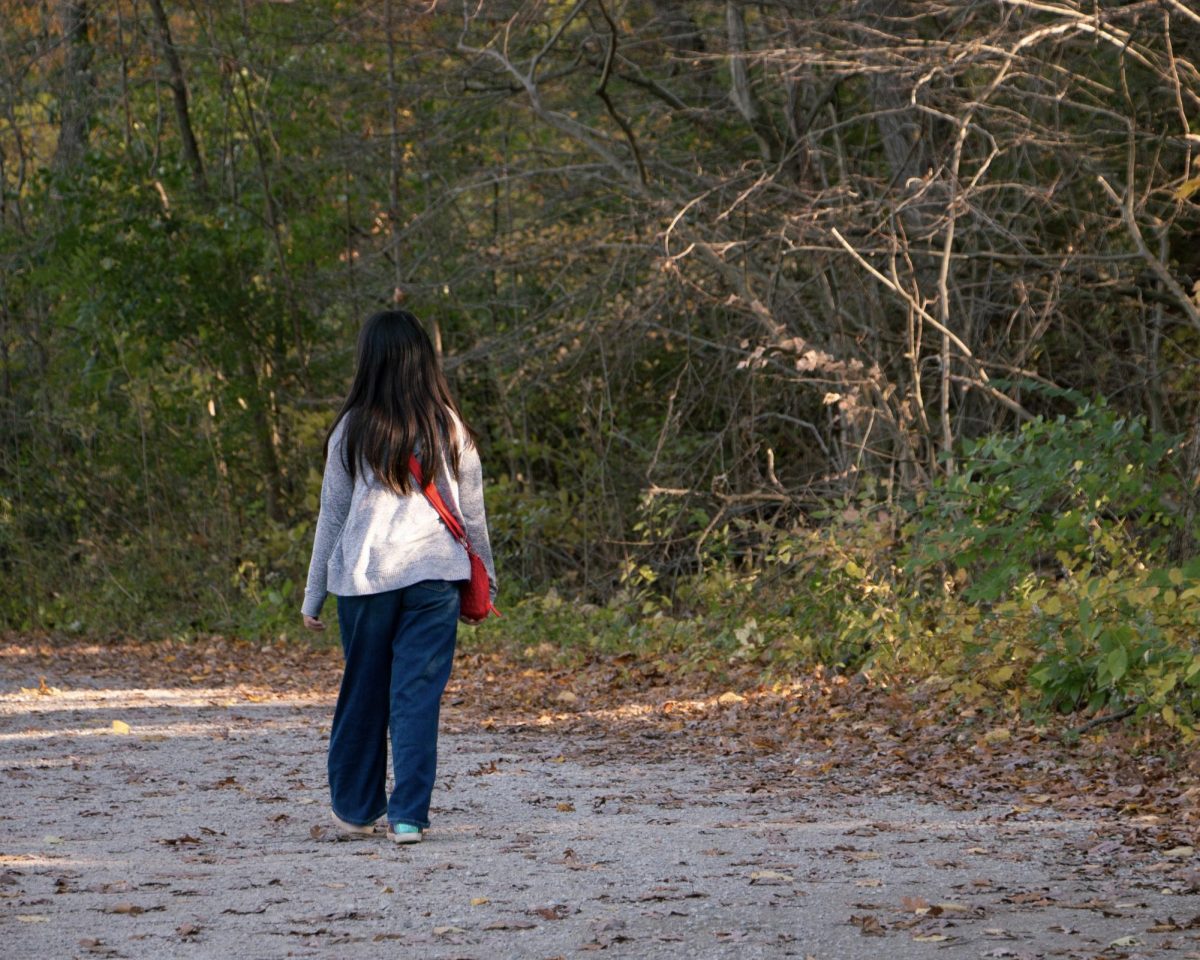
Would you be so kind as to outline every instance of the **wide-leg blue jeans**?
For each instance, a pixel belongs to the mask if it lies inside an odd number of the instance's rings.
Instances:
[[[373,823],[386,812],[389,822],[429,827],[428,812],[435,778],[440,700],[450,674],[455,649],[460,600],[457,584],[442,580],[428,580],[395,590],[359,596],[338,596],[337,605],[345,667],[334,715],[328,755],[328,772],[333,810],[340,819],[360,826]],[[386,794],[387,739],[390,731],[394,783],[390,798]]]

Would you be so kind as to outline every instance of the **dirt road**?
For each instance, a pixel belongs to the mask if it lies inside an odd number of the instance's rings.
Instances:
[[[10,656],[0,667],[0,953],[9,960],[69,957],[190,958],[547,958],[591,955],[639,958],[1073,958],[1200,957],[1200,911],[1190,847],[1129,858],[1099,820],[1001,795],[973,804],[932,803],[863,767],[846,768],[799,742],[764,752],[709,749],[707,728],[657,724],[645,704],[506,722],[450,704],[444,712],[440,776],[427,840],[406,848],[380,838],[340,841],[329,826],[323,774],[331,694],[252,690],[227,674],[177,687],[149,687],[142,669],[122,677],[119,663],[96,677],[79,661],[40,686],[31,663]]]

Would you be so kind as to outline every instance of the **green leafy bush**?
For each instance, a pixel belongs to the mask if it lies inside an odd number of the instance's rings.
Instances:
[[[965,581],[963,596],[970,601],[987,602],[1003,599],[1027,577],[1061,575],[1066,569],[1060,556],[1065,554],[1070,565],[1085,563],[1097,569],[1117,568],[1134,554],[1139,558],[1159,556],[1178,520],[1172,504],[1178,502],[1179,486],[1168,464],[1173,438],[1148,432],[1142,419],[1119,415],[1101,402],[1081,404],[1074,416],[1031,420],[1015,434],[992,434],[964,443],[958,471],[936,481],[907,531],[913,546],[907,569],[916,573],[944,563]]]
[[[1166,554],[1171,535],[1183,521],[1178,507],[1183,495],[1170,463],[1175,440],[1149,431],[1140,419],[1120,416],[1102,403],[1081,403],[1073,417],[1037,418],[1012,435],[991,435],[965,445],[959,472],[936,482],[906,529],[911,544],[904,569],[934,602],[941,586],[941,616],[946,625],[956,624],[962,651],[947,665],[964,693],[1028,686],[1043,706],[1064,710],[1133,704],[1143,713],[1155,711],[1183,730],[1189,728],[1200,707],[1200,664],[1195,641],[1200,623],[1200,562],[1172,567]]]

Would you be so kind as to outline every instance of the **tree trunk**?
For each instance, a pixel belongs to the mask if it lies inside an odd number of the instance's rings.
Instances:
[[[268,517],[276,521],[284,519],[281,469],[276,450],[267,398],[260,379],[255,361],[248,352],[242,355],[243,374],[249,387],[249,402],[264,494],[265,508]]]
[[[184,156],[192,172],[193,183],[198,193],[207,194],[207,182],[202,158],[190,116],[187,87],[181,61],[171,35],[169,22],[161,0],[149,0],[169,74],[169,84],[172,90],[175,113],[180,132]]]
[[[691,13],[686,9],[687,5],[683,0],[650,0],[656,19],[662,24],[665,41],[682,60],[705,52],[706,48],[703,35]]]
[[[95,84],[91,68],[94,53],[88,30],[89,14],[87,0],[65,0],[62,4],[62,16],[67,49],[60,95],[61,119],[59,137],[53,160],[53,168],[60,171],[74,166],[86,151],[94,101]]]
[[[754,133],[763,161],[768,164],[777,163],[780,147],[780,139],[768,116],[764,112],[751,85],[747,64],[748,52],[747,30],[742,9],[738,4],[730,0],[726,5],[726,19],[729,48],[729,66],[732,84],[730,96],[739,113]]]

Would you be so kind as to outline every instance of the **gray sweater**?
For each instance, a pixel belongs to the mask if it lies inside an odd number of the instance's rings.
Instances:
[[[320,505],[302,612],[318,617],[328,591],[336,595],[363,595],[397,589],[426,579],[465,580],[470,578],[470,563],[465,550],[450,534],[444,523],[420,491],[401,497],[383,485],[363,461],[353,482],[343,463],[342,439],[346,422],[344,417],[331,436],[321,489]],[[470,543],[487,566],[493,599],[496,591],[496,581],[485,516],[481,463],[475,446],[464,437],[460,451],[460,480],[454,481],[443,452],[437,487],[448,507],[462,520]]]

